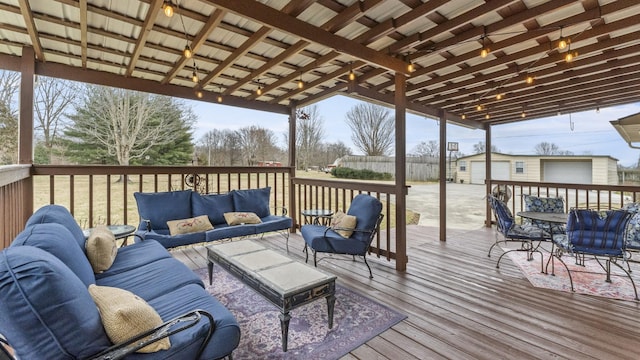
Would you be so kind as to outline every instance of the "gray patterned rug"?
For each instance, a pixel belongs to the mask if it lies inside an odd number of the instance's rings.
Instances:
[[[334,325],[332,329],[328,329],[327,316],[327,305],[324,299],[318,300],[289,312],[291,316],[289,330],[288,349],[286,353],[282,351],[280,329],[279,310],[260,295],[218,266],[214,266],[214,281],[212,286],[208,286],[208,276],[206,268],[195,270],[206,285],[207,291],[217,298],[236,316],[241,328],[241,340],[239,346],[233,353],[234,359],[338,359],[407,317],[406,316],[367,297],[336,284],[336,301],[334,313]]]

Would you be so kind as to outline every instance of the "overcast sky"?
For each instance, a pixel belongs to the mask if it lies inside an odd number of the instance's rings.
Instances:
[[[514,154],[535,154],[534,147],[541,142],[548,142],[556,144],[560,150],[572,152],[577,155],[608,155],[618,159],[620,165],[631,166],[637,163],[640,155],[640,150],[630,148],[609,122],[633,114],[640,112],[640,103],[607,108],[601,108],[599,113],[592,111],[570,114],[563,114],[547,118],[494,126],[492,130],[492,142],[500,152]],[[194,137],[196,141],[208,131],[215,128],[235,130],[250,125],[258,125],[271,129],[277,134],[280,145],[284,146],[284,136],[288,128],[286,115],[247,110],[228,106],[193,101],[192,106],[198,117]],[[351,131],[345,121],[345,113],[360,101],[342,96],[336,96],[316,104],[323,119],[326,135],[325,142],[335,142],[339,140],[350,146],[355,155],[360,152],[353,145],[351,138]],[[407,150],[409,154],[421,141],[438,140],[439,134],[438,121],[414,115],[407,114]],[[459,142],[459,150],[466,155],[473,154],[473,145],[484,140],[485,135],[483,130],[473,130],[458,126],[449,125],[447,129],[447,142]]]

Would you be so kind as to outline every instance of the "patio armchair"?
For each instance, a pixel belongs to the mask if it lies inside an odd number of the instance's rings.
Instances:
[[[552,237],[557,250],[552,252],[552,256],[560,261],[567,271],[572,291],[575,291],[571,271],[563,258],[563,254],[568,254],[575,259],[576,265],[584,266],[586,261],[597,261],[604,271],[606,276],[605,282],[611,282],[611,264],[617,266],[630,279],[635,295],[635,300],[639,300],[635,283],[628,269],[623,266],[628,257],[625,238],[630,220],[633,214],[624,210],[616,210],[600,211],[585,209],[572,209],[569,214],[566,235]]]
[[[308,262],[309,248],[313,254],[314,266],[317,266],[317,253],[327,253],[352,255],[355,262],[355,256],[362,256],[365,264],[369,271],[369,278],[373,278],[371,269],[366,259],[366,255],[373,239],[378,230],[383,217],[381,213],[382,209],[382,203],[374,197],[364,194],[359,194],[353,199],[346,215],[355,217],[355,226],[344,227],[338,226],[332,222],[332,226],[317,225],[311,224],[302,226],[301,231],[305,244],[305,262]]]
[[[504,251],[500,256],[496,264],[496,268],[499,268],[501,259],[507,254],[513,251],[526,251],[528,260],[533,260],[533,253],[538,252],[541,257],[541,269],[543,269],[543,256],[539,248],[540,242],[550,240],[550,234],[540,228],[531,224],[518,224],[516,223],[511,211],[505,203],[495,196],[489,194],[487,198],[493,211],[496,221],[496,240],[491,246],[488,252],[488,257],[491,257],[492,249],[500,244],[506,244],[509,242],[519,242],[521,247]]]

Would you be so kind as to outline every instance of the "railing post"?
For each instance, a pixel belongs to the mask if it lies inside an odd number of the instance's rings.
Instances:
[[[34,123],[33,118],[34,96],[35,55],[33,47],[22,47],[21,68],[20,107],[18,155],[19,164],[33,164],[33,133]],[[33,213],[34,209],[33,177],[31,176],[24,180],[23,201],[22,225],[25,224],[29,216]]]

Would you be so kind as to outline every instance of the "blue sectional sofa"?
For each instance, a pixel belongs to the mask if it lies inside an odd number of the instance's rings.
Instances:
[[[286,216],[286,209],[282,209],[282,215],[272,214],[270,206],[270,187],[257,189],[235,190],[225,194],[211,194],[203,195],[190,190],[150,193],[138,192],[134,193],[141,221],[138,227],[136,241],[152,239],[157,241],[165,247],[170,248],[192,244],[279,231],[288,239],[288,229],[292,227],[292,219]],[[167,221],[192,218],[206,214],[213,228],[211,230],[171,235]],[[231,212],[253,212],[260,218],[260,223],[252,224],[228,225],[223,214]]]
[[[234,315],[206,291],[200,278],[184,264],[172,257],[165,247],[152,240],[118,248],[112,265],[105,271],[95,274],[85,248],[86,239],[81,229],[66,208],[56,205],[49,205],[39,209],[29,219],[24,230],[14,239],[10,247],[0,252],[0,332],[14,349],[19,359],[87,359],[113,347],[89,289],[93,285],[127,290],[141,298],[157,312],[162,321],[181,319],[171,330],[183,323],[190,325],[199,319],[194,325],[169,336],[170,348],[150,353],[134,353],[127,355],[126,359],[217,359],[227,357],[239,345],[240,329]]]

